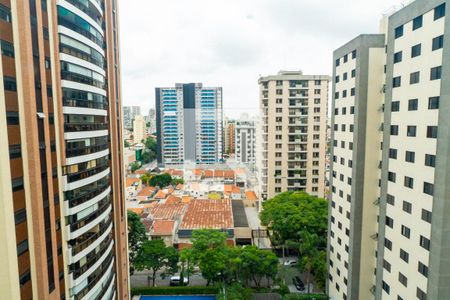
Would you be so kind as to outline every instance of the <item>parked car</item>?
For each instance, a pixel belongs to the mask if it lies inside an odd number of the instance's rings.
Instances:
[[[180,283],[181,279],[179,275],[175,275],[177,276],[172,276],[170,279],[170,286],[180,286]],[[189,282],[188,278],[184,277],[183,279],[184,285],[188,285],[189,283]]]
[[[297,290],[302,291],[306,290],[305,289],[305,286],[303,282],[300,278],[301,277],[296,276],[292,279],[294,286],[295,286]]]
[[[289,259],[284,262],[284,266],[290,266],[292,267],[297,266],[298,262],[298,260],[296,259]]]

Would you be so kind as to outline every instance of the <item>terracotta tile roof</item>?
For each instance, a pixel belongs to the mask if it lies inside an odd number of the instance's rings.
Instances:
[[[156,194],[154,198],[157,199],[164,199],[166,198],[166,194],[163,190],[159,190]]]
[[[194,171],[194,175],[202,175],[203,170],[201,169],[195,169]]]
[[[182,177],[184,175],[184,171],[182,170],[173,170],[171,175],[173,176],[177,176]]]
[[[147,203],[143,205],[144,210],[145,209],[149,209],[155,206],[156,204],[157,206],[157,202],[153,201],[154,202]]]
[[[214,177],[223,177],[224,175],[224,171],[222,170],[215,170],[214,173]]]
[[[191,197],[189,196],[182,196],[182,203],[189,203],[191,201]]]
[[[153,223],[151,234],[152,235],[172,235],[175,221],[171,220],[154,220]]]
[[[167,191],[168,196],[169,195],[173,193],[175,189],[173,187],[169,187]]]
[[[214,171],[212,170],[205,170],[203,174],[204,177],[207,178],[212,178],[214,175]]]
[[[141,215],[143,213],[144,209],[145,208],[127,208],[128,211],[131,211],[139,215]]]
[[[224,192],[227,193],[231,193],[233,186],[234,185],[228,184],[224,184]]]
[[[151,226],[153,222],[151,219],[146,219],[145,218],[141,219],[141,220],[145,227],[147,232],[149,232],[151,230]]]
[[[137,175],[142,175],[147,173],[147,171],[145,170],[139,169],[141,170],[137,170],[133,173]]]
[[[240,188],[237,186],[232,186],[232,190],[231,192],[235,194],[240,194],[241,192]]]
[[[172,220],[182,215],[185,210],[186,205],[181,203],[177,203],[179,204],[157,204],[153,207],[150,210],[150,214],[153,219],[163,219]]]
[[[246,198],[248,200],[257,200],[257,197],[254,191],[249,190],[245,192]]]
[[[156,188],[154,187],[146,187],[142,189],[137,195],[137,196],[146,197],[150,196],[155,192]]]
[[[169,195],[166,200],[165,203],[166,204],[172,204],[181,203],[181,199],[182,200],[180,197],[172,196],[174,195]]]
[[[184,189],[184,185],[180,183],[176,186],[177,191],[178,190],[180,190]]]
[[[225,171],[224,172],[224,178],[234,178],[235,176],[235,172],[232,170],[227,170]]]
[[[137,182],[137,185],[140,181],[140,179],[138,178],[126,178],[126,187],[129,187],[136,184]]]
[[[231,204],[231,200],[227,199],[221,200],[211,200],[191,200],[188,206],[187,210],[179,227],[179,229],[194,229],[211,228],[216,229],[229,228],[233,228],[233,220]]]

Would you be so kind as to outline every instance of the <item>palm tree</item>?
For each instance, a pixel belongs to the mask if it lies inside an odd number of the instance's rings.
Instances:
[[[318,253],[318,248],[317,248],[319,241],[319,237],[315,234],[311,234],[305,230],[300,233],[301,240],[299,246],[299,251],[300,255],[299,264],[300,270],[307,273],[306,277],[307,285],[307,293],[309,293],[310,274],[311,276],[313,262]]]

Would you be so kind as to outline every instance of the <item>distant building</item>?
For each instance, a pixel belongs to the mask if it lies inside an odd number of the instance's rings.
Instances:
[[[305,75],[300,71],[281,71],[276,75],[259,78],[260,92],[260,105],[262,112],[261,132],[262,136],[262,149],[260,166],[262,182],[261,188],[263,199],[271,198],[282,191],[294,191],[303,190],[310,194],[323,197],[325,188],[325,167],[326,145],[328,86],[330,77],[325,75]]]
[[[156,118],[158,153],[158,163],[160,166],[169,165],[178,165],[187,162],[191,162],[203,164],[211,164],[219,162],[223,160],[222,149],[222,120],[223,116],[222,105],[222,88],[218,87],[203,87],[201,83],[197,83],[181,84],[177,83],[174,88],[156,88]]]
[[[255,126],[255,122],[250,120],[246,121],[237,121],[235,125],[235,157],[236,161],[241,163],[248,164],[254,164],[256,159],[255,157],[256,151],[256,143]]]
[[[146,123],[142,115],[136,115],[133,122],[133,141],[135,144],[140,143],[145,139],[146,135]]]
[[[136,115],[141,115],[141,110],[140,106],[124,106],[123,109],[123,126],[125,129],[132,130],[133,128],[133,121]]]
[[[147,116],[146,121],[147,122],[149,123],[148,133],[153,134],[156,132],[156,110],[153,108],[152,107],[149,111],[149,115]]]
[[[235,121],[233,120],[226,119],[224,123],[224,153],[228,155],[234,154],[235,152]]]

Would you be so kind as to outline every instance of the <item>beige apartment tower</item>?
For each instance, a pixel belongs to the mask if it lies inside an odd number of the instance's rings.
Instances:
[[[381,34],[359,36],[334,52],[334,73],[332,111],[332,160],[330,182],[331,187],[329,225],[327,292],[332,299],[448,299],[450,294],[450,86],[450,42],[449,4],[442,0],[418,0],[384,17],[381,23]]]
[[[0,0],[0,164],[0,236],[2,243],[0,254],[0,290],[2,299],[129,299],[126,220],[124,204],[122,151],[120,69],[117,12],[117,0]]]
[[[262,153],[259,153],[259,172],[262,178],[261,187],[261,192],[263,199],[270,199],[280,192],[301,190],[313,195],[323,197],[325,188],[325,168],[327,120],[327,105],[329,76],[323,75],[305,75],[300,71],[280,71],[278,74],[259,78],[260,95],[262,146]]]
[[[133,140],[134,144],[143,143],[141,142],[145,139],[147,130],[146,129],[146,123],[144,117],[140,115],[136,115],[133,122]]]

